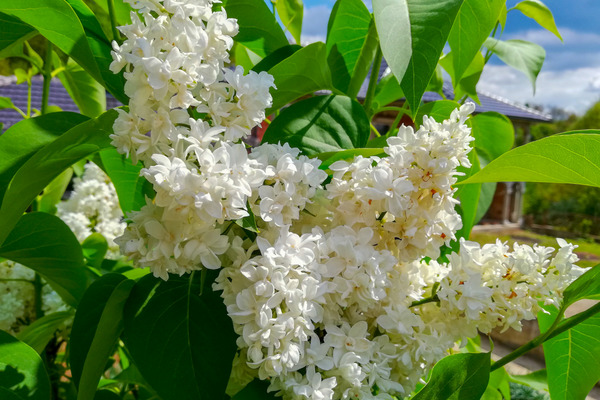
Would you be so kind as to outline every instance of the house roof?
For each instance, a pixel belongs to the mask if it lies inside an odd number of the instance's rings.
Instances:
[[[477,104],[474,100],[476,107],[475,113],[491,111],[497,112],[503,114],[512,119],[515,119],[534,122],[549,122],[553,119],[549,114],[530,108],[513,101],[492,94],[485,91],[478,90],[478,96],[481,104]],[[422,99],[425,103],[444,99],[439,93],[433,92],[425,92]],[[445,99],[454,100],[454,93],[452,85],[446,81],[443,86],[443,91]],[[379,72],[379,80],[389,72],[385,59],[383,58]],[[367,78],[360,89],[358,96],[360,98],[365,98],[367,91],[369,78]]]
[[[25,82],[17,86],[15,77],[0,76],[0,97],[9,97],[15,105],[25,112],[27,111],[28,86]],[[49,105],[59,107],[64,111],[80,112],[78,108],[74,103],[60,81],[57,79],[53,79],[50,84]],[[1,133],[11,126],[23,119],[21,115],[16,111],[12,109],[0,109],[0,123],[4,125],[0,131]],[[35,76],[32,80],[31,97],[32,103],[31,105],[32,109],[41,109],[41,104],[43,80],[40,76]],[[107,93],[107,108],[113,108],[121,105],[116,99]]]

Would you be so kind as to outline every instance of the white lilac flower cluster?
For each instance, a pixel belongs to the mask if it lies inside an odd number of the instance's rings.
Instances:
[[[237,24],[222,11],[214,11],[211,0],[128,0],[144,18],[132,13],[132,25],[120,29],[127,38],[121,46],[114,45],[112,70],[125,69],[126,92],[130,98],[129,111],[121,111],[114,125],[113,144],[123,153],[145,164],[140,174],[153,184],[157,197],[129,216],[130,224],[118,241],[124,254],[166,281],[170,273],[183,274],[204,268],[222,268],[214,287],[220,291],[239,338],[229,390],[231,394],[255,377],[271,381],[269,389],[288,399],[388,399],[408,395],[433,364],[446,355],[458,340],[499,327],[520,327],[520,319],[534,317],[539,301],[554,303],[577,272],[572,246],[562,242],[555,257],[551,248],[516,246],[512,253],[501,243],[482,247],[462,240],[460,254],[450,254],[448,263],[436,263],[442,245],[448,245],[462,225],[454,197],[458,166],[469,167],[470,130],[464,123],[475,107],[466,103],[442,123],[426,117],[418,131],[402,126],[397,135],[389,138],[382,157],[360,157],[331,164],[331,181],[316,159],[310,159],[288,145],[265,144],[248,151],[242,141],[264,118],[264,109],[272,104],[269,89],[274,86],[271,75],[225,68]]]
[[[116,259],[120,257],[119,247],[113,240],[122,234],[126,226],[114,186],[107,176],[99,167],[92,163],[86,163],[83,175],[74,179],[73,188],[69,198],[57,205],[57,216],[63,220],[74,233],[78,240],[82,242],[93,233],[97,232],[105,237],[109,246],[106,258],[111,259]]]
[[[15,334],[19,332],[22,328],[36,319],[35,298],[35,274],[33,270],[15,262],[8,260],[0,261],[0,329]],[[51,287],[42,281],[41,293],[41,310],[44,314],[48,314],[60,311],[66,311],[68,307]]]
[[[70,198],[57,204],[57,214],[72,230],[77,238],[81,243],[94,232],[101,233],[107,240],[109,247],[106,257],[110,259],[116,259],[120,257],[119,248],[114,242],[114,238],[123,234],[126,225],[123,221],[123,215],[119,206],[117,194],[113,185],[103,171],[93,163],[86,163],[83,175],[79,178],[74,178],[74,186]],[[36,318],[35,301],[35,273],[32,269],[9,260],[0,261],[0,329],[14,333],[18,332],[22,327],[27,325]],[[51,287],[42,280],[41,297],[41,310],[44,314],[48,314],[69,309],[69,307]]]

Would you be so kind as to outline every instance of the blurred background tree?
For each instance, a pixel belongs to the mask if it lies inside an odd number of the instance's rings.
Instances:
[[[524,211],[527,223],[549,225],[584,236],[600,236],[600,188],[561,184],[542,184],[528,183],[524,201]],[[535,125],[531,128],[531,136],[534,141],[561,132],[574,130],[595,129],[600,128],[600,100],[579,117],[557,108],[552,112],[555,122]]]

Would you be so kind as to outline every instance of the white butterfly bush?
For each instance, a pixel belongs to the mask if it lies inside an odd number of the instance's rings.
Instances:
[[[275,86],[270,74],[226,68],[238,23],[223,11],[214,11],[211,0],[129,0],[138,13],[132,13],[132,25],[120,28],[126,39],[121,46],[114,44],[112,71],[125,71],[129,111],[120,110],[114,126],[113,143],[120,152],[145,163],[141,173],[154,187],[157,196],[132,215],[124,235],[116,239],[123,253],[142,267],[149,267],[155,276],[167,280],[170,272],[181,275],[204,268],[221,269],[214,288],[220,291],[239,338],[229,389],[231,394],[256,377],[270,381],[269,389],[288,399],[389,399],[410,394],[421,377],[459,341],[498,327],[521,329],[520,320],[534,318],[541,302],[556,304],[563,290],[579,273],[572,245],[560,240],[557,255],[552,248],[515,245],[512,253],[503,242],[484,246],[461,240],[459,253],[450,254],[447,263],[436,262],[443,244],[449,245],[462,225],[454,197],[459,166],[469,167],[470,130],[465,124],[475,105],[466,103],[441,124],[427,116],[416,133],[411,127],[401,127],[397,135],[388,139],[384,157],[360,157],[331,164],[331,181],[317,159],[310,159],[286,144],[267,144],[248,150],[242,141],[265,117],[265,109],[273,103],[269,90]],[[235,225],[247,216],[256,221],[256,234],[250,234]]]

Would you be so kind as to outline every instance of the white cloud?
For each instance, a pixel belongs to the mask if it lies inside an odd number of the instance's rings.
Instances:
[[[507,36],[503,39],[518,39],[530,41],[538,44],[544,47],[561,46],[559,47],[586,46],[596,46],[600,45],[600,34],[589,32],[578,31],[565,27],[559,27],[559,31],[563,39],[563,43],[552,33],[543,29],[534,29],[513,33]]]
[[[318,41],[325,41],[327,30],[327,25],[331,11],[331,6],[322,4],[304,9],[303,21],[302,38],[301,37],[302,44],[312,43]]]
[[[600,67],[584,67],[558,71],[542,71],[538,77],[535,96],[529,81],[525,75],[507,66],[489,65],[485,68],[477,89],[521,103],[541,104],[547,107],[557,106],[578,114],[582,114],[593,104],[600,99]]]

